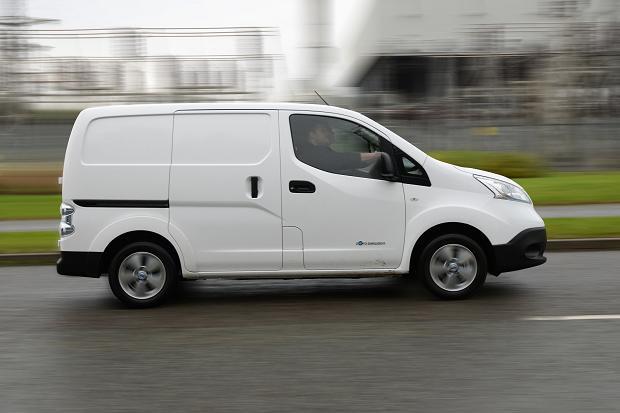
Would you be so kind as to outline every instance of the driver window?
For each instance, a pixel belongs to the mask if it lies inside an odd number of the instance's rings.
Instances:
[[[379,179],[381,178],[380,170],[381,164],[380,152],[389,152],[389,142],[363,126],[347,120],[319,115],[290,115],[290,124],[295,154],[299,160],[311,166],[328,172],[347,175]]]

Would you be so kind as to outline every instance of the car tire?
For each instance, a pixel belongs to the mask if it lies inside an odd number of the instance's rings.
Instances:
[[[110,262],[108,274],[109,285],[114,295],[127,306],[135,308],[144,308],[156,306],[164,302],[171,292],[177,277],[178,268],[169,252],[164,248],[157,244],[149,242],[137,242],[128,245],[117,252]]]
[[[480,245],[472,239],[464,235],[458,234],[447,234],[438,237],[430,242],[422,251],[417,267],[417,274],[421,275],[426,288],[437,297],[444,299],[460,299],[471,295],[483,285],[486,279],[488,267],[486,254]]]

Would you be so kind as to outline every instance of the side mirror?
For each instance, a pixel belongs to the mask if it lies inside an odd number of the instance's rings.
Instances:
[[[382,162],[381,176],[385,179],[392,181],[396,180],[396,170],[391,156],[385,152],[381,152],[381,164]]]

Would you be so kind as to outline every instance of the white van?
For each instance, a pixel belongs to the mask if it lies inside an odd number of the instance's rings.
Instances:
[[[107,273],[112,292],[127,305],[145,307],[161,303],[178,280],[217,278],[284,278],[386,276],[398,274],[417,274],[434,294],[444,298],[459,298],[471,294],[483,284],[488,272],[494,275],[545,263],[546,231],[525,190],[508,178],[488,172],[455,166],[433,159],[401,137],[359,113],[327,105],[256,103],[224,104],[168,104],[100,107],[82,110],[75,123],[67,146],[63,175],[58,274],[97,277]]]

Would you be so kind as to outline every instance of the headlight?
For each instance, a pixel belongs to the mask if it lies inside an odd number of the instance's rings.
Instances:
[[[507,182],[492,178],[478,175],[474,175],[475,178],[492,192],[495,198],[510,200],[527,203],[531,203],[532,201],[524,190],[513,184]]]

